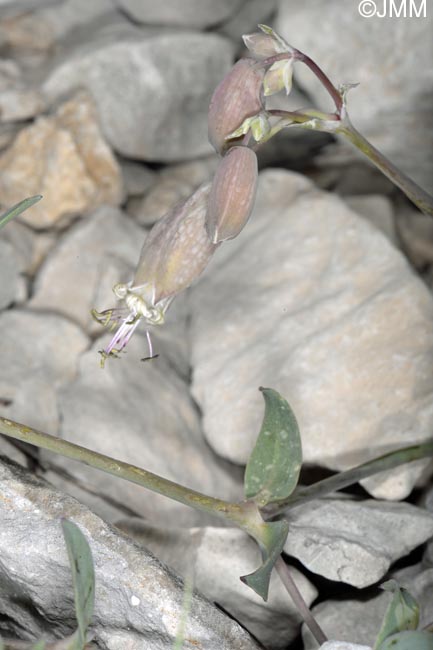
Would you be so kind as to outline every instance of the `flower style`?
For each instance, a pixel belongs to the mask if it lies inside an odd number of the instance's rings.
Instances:
[[[99,323],[111,329],[118,328],[109,344],[101,353],[103,366],[106,358],[115,357],[124,349],[141,320],[149,326],[161,325],[164,321],[166,312],[171,302],[176,295],[191,285],[202,272],[210,260],[218,245],[210,241],[205,228],[205,220],[210,187],[208,182],[197,189],[189,199],[177,205],[155,224],[144,243],[134,278],[129,284],[117,284],[113,288],[116,297],[124,301],[125,306],[98,312],[94,310],[92,314]],[[146,331],[149,348],[149,357],[153,357],[153,352],[149,329]]]

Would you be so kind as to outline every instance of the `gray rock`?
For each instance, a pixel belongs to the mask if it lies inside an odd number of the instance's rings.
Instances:
[[[310,570],[331,580],[344,582],[359,588],[372,585],[384,576],[392,563],[407,554],[433,536],[433,516],[425,510],[405,503],[376,502],[372,500],[357,502],[346,500],[326,499],[313,501],[288,513],[290,524],[290,530],[284,549],[286,553],[297,558]],[[396,532],[390,535],[391,530]]]
[[[396,214],[396,225],[397,231],[402,243],[402,247],[410,261],[416,268],[421,269],[433,263],[433,220],[429,216],[422,213],[413,206],[406,203],[402,203],[397,207]]]
[[[119,162],[121,167],[125,189],[125,193],[127,197],[135,197],[146,194],[154,184],[156,179],[156,173],[146,166],[137,162],[125,159],[120,159]]]
[[[138,41],[133,39],[121,41],[116,40],[89,51],[69,56],[55,68],[44,84],[44,91],[51,100],[78,86],[85,86],[91,91],[97,103],[105,135],[116,150],[127,157],[146,160],[171,161],[190,159],[210,152],[210,146],[207,140],[207,113],[209,101],[214,88],[230,67],[233,55],[232,45],[224,38],[210,34],[184,33],[157,36]]]
[[[0,341],[0,357],[3,361],[0,365],[0,398],[14,400],[24,382],[32,377],[41,376],[55,388],[72,379],[75,375],[77,356],[88,347],[88,338],[78,326],[59,316],[47,313],[42,314],[21,310],[10,310],[0,314],[0,330],[2,334]],[[34,407],[37,411],[42,406],[34,400]]]
[[[380,591],[377,595],[372,595],[363,596],[362,599],[330,600],[323,602],[313,608],[313,614],[328,638],[336,638],[342,641],[359,643],[372,646],[379,631],[384,614],[391,598],[390,592]],[[420,628],[430,623],[433,617],[433,601],[431,597],[433,582],[433,569],[423,570],[419,567],[411,567],[396,573],[393,577],[415,597],[420,606]],[[302,636],[303,636],[305,650],[316,650],[317,644],[309,631],[303,626]]]
[[[44,101],[42,96],[39,91],[33,89],[18,88],[1,92],[0,103],[0,119],[5,122],[27,120],[36,116],[44,109]]]
[[[45,7],[36,13],[37,17],[47,23],[56,41],[59,41],[64,38],[66,34],[90,23],[95,23],[108,14],[114,11],[116,7],[115,0],[93,0],[89,3],[88,0],[62,0],[61,4],[57,1],[54,5]]]
[[[8,622],[9,634],[23,635],[28,639],[37,638],[44,634],[57,637],[71,633],[76,626],[70,570],[60,524],[60,517],[65,517],[75,522],[86,536],[91,548],[95,566],[96,582],[95,610],[92,628],[98,646],[113,650],[171,650],[182,617],[183,597],[183,585],[179,578],[159,563],[155,557],[111,528],[86,508],[73,499],[54,491],[43,482],[6,463],[1,463],[0,468],[2,495],[0,502],[0,609]],[[185,634],[190,645],[208,650],[258,650],[258,644],[236,623],[207,601],[198,593],[194,591]]]
[[[227,19],[246,1],[244,0],[207,0],[182,0],[181,6],[177,0],[166,0],[162,3],[157,3],[152,0],[115,0],[118,6],[136,21],[148,24],[181,26],[182,27],[203,29],[222,22]]]
[[[433,144],[430,107],[432,99],[432,90],[429,81],[431,73],[431,41],[432,15],[418,18],[383,18],[376,16],[367,19],[360,16],[356,5],[348,9],[345,0],[330,3],[325,0],[313,0],[307,3],[280,3],[275,27],[289,43],[311,56],[336,85],[348,82],[360,82],[360,86],[350,93],[348,106],[353,123],[378,148],[427,190],[432,190],[433,168],[430,154]],[[296,72],[299,83],[310,93],[316,106],[325,110],[332,105],[329,97],[305,65],[297,65]],[[320,25],[320,40],[311,25]],[[420,68],[419,61],[429,62]],[[384,4],[377,4],[379,12]]]
[[[139,520],[126,520],[118,523],[122,529],[153,552],[156,556],[184,577],[193,575],[195,587],[210,600],[219,604],[254,635],[269,650],[285,649],[288,643],[298,635],[301,619],[276,573],[271,578],[269,598],[266,603],[238,578],[249,573],[260,565],[260,553],[256,543],[240,529],[211,527],[180,530],[171,528],[157,528],[147,525]],[[317,595],[316,589],[300,572],[292,568],[291,573],[306,602],[309,606]]]
[[[50,54],[59,42],[72,32],[84,26],[100,21],[106,15],[113,12],[115,8],[113,0],[93,0],[89,2],[85,0],[44,0],[22,1],[18,4],[15,0],[11,8],[0,21],[0,35],[14,55],[20,56],[36,53],[42,56],[42,60]]]
[[[242,42],[241,37],[245,34],[253,32],[257,30],[257,25],[262,23],[271,24],[271,17],[274,13],[277,7],[277,0],[245,0],[238,8],[236,12],[219,28],[221,33],[233,39],[239,46]]]
[[[187,199],[201,184],[211,180],[218,164],[218,156],[214,156],[191,162],[170,166],[164,169],[158,176],[154,185],[143,199],[133,206],[129,211],[141,225],[149,226],[154,223],[180,201]]]
[[[261,173],[257,203],[250,222],[238,238],[220,248],[199,284],[191,290],[193,393],[202,409],[205,435],[218,454],[237,463],[245,463],[253,447],[263,415],[263,400],[256,388],[261,385],[275,387],[291,404],[301,427],[304,462],[344,470],[397,447],[428,438],[433,424],[431,359],[433,344],[433,301],[430,292],[413,273],[404,257],[375,229],[349,209],[338,197],[316,190],[307,179],[280,169]],[[380,477],[373,488],[371,478],[366,484],[376,497],[398,499],[407,496],[420,472],[420,461]]]
[[[42,95],[39,90],[31,87],[27,87],[22,78],[22,74],[20,68],[13,60],[4,59],[0,61],[0,122],[9,122],[27,120],[39,114],[44,108],[44,101]]]
[[[16,259],[16,263],[20,272],[28,272],[31,266],[31,263],[34,253],[36,234],[29,228],[15,219],[7,224],[7,227],[0,229],[0,242],[3,241],[7,242],[12,246]]]
[[[389,198],[385,196],[377,194],[372,194],[368,195],[356,195],[344,197],[346,204],[352,209],[370,222],[386,235],[389,240],[394,246],[399,247],[399,240],[396,231],[393,206]]]
[[[35,281],[34,296],[29,305],[35,309],[50,309],[62,314],[75,321],[88,330],[100,333],[101,328],[93,320],[90,313],[92,308],[112,305],[116,302],[111,287],[116,283],[130,280],[138,259],[145,235],[141,229],[116,208],[103,206],[67,231],[59,243],[47,257]]]
[[[16,298],[19,292],[20,280],[21,280],[19,272],[20,271],[18,259],[12,246],[9,242],[0,239],[0,310],[10,305]]]
[[[198,412],[190,396],[187,383],[179,377],[163,356],[146,363],[140,361],[147,353],[147,343],[143,333],[137,330],[121,360],[109,359],[101,370],[97,352],[102,346],[99,341],[81,357],[77,379],[61,391],[58,402],[61,421],[61,436],[73,442],[136,465],[197,490],[226,499],[241,499],[241,484],[229,467],[218,461],[203,440]],[[126,504],[141,516],[150,517],[157,524],[196,525],[202,521],[201,515],[164,497],[148,492],[136,485],[93,470],[81,464],[57,458],[56,462],[60,463],[81,480],[95,486],[100,493],[107,494]]]

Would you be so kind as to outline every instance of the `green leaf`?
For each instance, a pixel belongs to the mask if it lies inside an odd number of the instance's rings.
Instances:
[[[261,536],[254,536],[261,548],[263,563],[257,570],[250,574],[241,577],[241,580],[251,588],[266,601],[268,597],[269,584],[272,571],[275,563],[282,551],[288,534],[289,524],[285,519],[280,521],[267,523],[263,522]]]
[[[425,631],[404,631],[392,635],[386,638],[384,642],[380,646],[378,650],[433,650],[433,634]]]
[[[37,644],[32,647],[32,650],[45,650],[45,641],[42,640],[37,643]]]
[[[11,207],[7,212],[0,216],[0,229],[4,226],[11,220],[33,205],[41,199],[43,195],[37,195],[32,197],[27,198]]]
[[[394,595],[385,613],[381,628],[378,635],[374,648],[377,650],[383,643],[385,639],[400,632],[408,630],[416,630],[419,622],[419,607],[417,602],[409,592],[404,588],[399,586],[395,580],[389,580],[381,585],[382,589],[392,592]]]
[[[248,462],[245,473],[245,494],[248,499],[253,499],[261,508],[272,502],[287,498],[292,493],[298,482],[302,461],[302,450],[299,429],[296,419],[287,401],[277,392],[268,388],[261,388],[265,401],[265,411],[263,423],[255,446]]]
[[[62,522],[63,533],[68,553],[72,573],[72,577],[74,588],[74,598],[78,627],[76,641],[73,646],[80,650],[86,645],[86,639],[87,629],[91,622],[94,606],[95,582],[93,559],[89,545],[83,534],[77,526],[72,522],[65,519]]]

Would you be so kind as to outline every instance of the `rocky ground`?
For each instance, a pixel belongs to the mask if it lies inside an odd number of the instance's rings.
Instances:
[[[121,360],[108,360],[102,371],[98,353],[110,337],[92,318],[89,311],[114,306],[113,284],[130,280],[148,229],[174,204],[213,176],[218,160],[207,141],[207,109],[213,89],[243,51],[241,34],[254,31],[256,23],[271,23],[294,45],[312,55],[336,82],[362,82],[351,96],[352,118],[361,131],[428,191],[433,189],[431,94],[427,82],[431,27],[431,19],[364,19],[343,1],[298,3],[273,0],[15,0],[0,0],[0,207],[5,208],[36,193],[44,199],[0,231],[0,414],[152,471],[206,493],[226,499],[242,499],[242,473],[259,431],[263,408],[259,385],[275,387],[291,404],[301,425],[306,483],[353,466],[398,447],[430,439],[433,425],[433,221],[416,210],[396,188],[350,147],[324,134],[288,129],[259,151],[260,177],[255,212],[239,237],[221,247],[198,283],[175,300],[164,325],[153,334],[159,358],[144,364],[146,332],[138,330]],[[69,570],[58,517],[71,517],[87,535],[94,553],[97,585],[94,628],[96,646],[104,650],[171,650],[182,609],[184,576],[194,573],[195,589],[184,647],[211,650],[310,650],[317,646],[275,575],[272,579],[269,602],[265,603],[238,579],[260,563],[256,546],[243,532],[130,484],[44,451],[36,459],[0,438],[0,635],[25,639],[66,635],[74,626]],[[431,463],[419,461],[293,511],[285,553],[301,592],[330,639],[372,645],[390,596],[377,586],[393,575],[420,600],[422,625],[433,619],[433,494]],[[290,101],[298,108],[323,100],[319,90],[301,68]]]

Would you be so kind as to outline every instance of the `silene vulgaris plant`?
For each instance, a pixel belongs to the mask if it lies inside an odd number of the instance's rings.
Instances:
[[[152,229],[145,241],[133,279],[128,284],[116,284],[113,291],[120,304],[101,312],[94,310],[93,315],[101,324],[115,330],[112,339],[101,352],[102,364],[123,352],[135,329],[143,323],[147,330],[148,359],[155,357],[150,335],[151,328],[163,324],[168,309],[174,298],[198,278],[222,242],[238,236],[252,213],[257,187],[258,171],[256,150],[283,128],[306,128],[342,135],[358,148],[424,212],[433,216],[433,199],[400,171],[368,142],[351,124],[347,109],[347,94],[353,83],[336,88],[315,62],[288,43],[269,27],[260,24],[260,31],[243,37],[251,56],[237,62],[214,91],[209,110],[209,139],[220,159],[213,181],[201,186],[186,200],[173,207]],[[343,488],[371,475],[433,454],[433,441],[400,449],[369,462],[306,487],[298,484],[302,463],[301,437],[295,416],[285,398],[270,388],[261,388],[265,404],[262,426],[245,471],[244,500],[233,503],[194,491],[142,469],[0,417],[0,433],[63,455],[142,486],[204,512],[211,513],[239,527],[256,540],[261,552],[263,564],[241,579],[266,601],[271,573],[276,568],[287,590],[319,644],[326,641],[326,637],[304,602],[281,555],[289,530],[290,510],[310,500]],[[375,650],[425,650],[432,647],[432,629],[418,630],[418,607],[413,598],[395,583],[384,584],[394,595],[375,645]],[[279,92],[290,93],[294,64],[306,64],[330,95],[335,106],[334,113],[325,113],[315,108],[294,112],[266,108],[266,98]],[[41,198],[32,197],[15,206],[0,219],[0,227]]]

